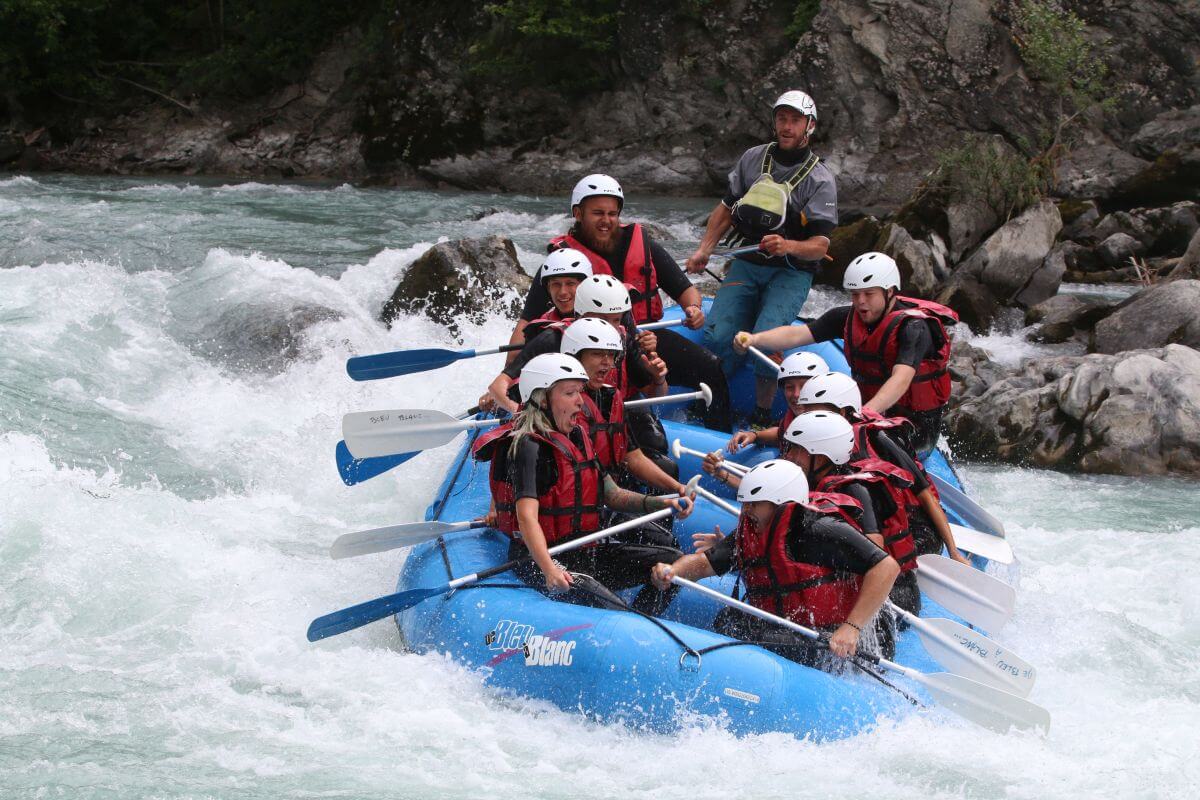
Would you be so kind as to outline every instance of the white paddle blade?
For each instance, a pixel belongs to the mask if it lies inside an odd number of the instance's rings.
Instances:
[[[699,385],[699,389],[706,408],[711,406],[713,397],[711,388],[706,384],[700,381]]]
[[[352,456],[357,459],[385,456],[422,450],[437,447],[449,442],[460,432],[474,426],[471,421],[462,421],[442,412],[429,409],[401,409],[350,413],[343,417],[343,437]]]
[[[1005,539],[969,528],[951,523],[950,528],[959,549],[988,560],[1007,565],[1012,564],[1015,558],[1012,548]]]
[[[428,521],[393,525],[359,532],[344,534],[334,541],[330,549],[331,558],[340,559],[412,546],[448,533],[470,528],[472,523],[468,522],[452,523],[437,521]]]
[[[1048,710],[1025,699],[959,675],[948,673],[908,673],[910,677],[917,679],[940,704],[978,725],[1000,733],[1008,733],[1011,729],[1024,730],[1040,729],[1048,733],[1051,719]]]
[[[1036,669],[1017,654],[1013,653],[981,633],[952,620],[942,618],[920,619],[914,622],[910,616],[910,621],[930,655],[946,669],[1022,697],[1028,697],[1036,680]]]
[[[918,557],[917,579],[921,591],[934,601],[975,626],[991,632],[1000,630],[1010,617],[1015,604],[1015,590],[1004,582],[973,568],[939,555],[928,554]]]
[[[681,457],[683,450],[680,438],[675,438],[671,444],[671,455],[677,462]]]

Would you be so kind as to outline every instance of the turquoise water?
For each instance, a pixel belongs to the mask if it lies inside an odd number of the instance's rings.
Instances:
[[[349,411],[404,406],[460,411],[474,403],[496,363],[474,362],[406,379],[359,384],[344,376],[347,356],[417,346],[450,346],[453,340],[421,316],[386,329],[375,318],[405,267],[438,238],[509,233],[532,270],[544,241],[567,224],[562,199],[326,187],[39,176],[0,178],[0,684],[0,798],[351,798],[652,796],[656,798],[805,797],[972,798],[1191,797],[1200,780],[1195,722],[1200,705],[1200,585],[1190,558],[1200,547],[1200,513],[1195,484],[1167,479],[1137,480],[966,465],[961,470],[972,491],[1004,520],[1023,567],[1017,614],[998,638],[1040,667],[1033,699],[1055,715],[1050,737],[993,735],[940,713],[893,720],[848,741],[819,746],[777,734],[737,739],[712,724],[665,738],[597,724],[525,701],[497,698],[447,658],[402,654],[393,626],[379,624],[311,646],[303,633],[313,616],[391,591],[401,554],[331,562],[326,547],[340,533],[419,518],[453,449],[430,451],[389,475],[349,489],[338,480],[332,459],[341,415]],[[691,223],[713,200],[631,200],[627,212],[666,227],[677,256],[689,252],[699,232]],[[982,341],[1008,361],[1036,354],[1036,346],[1000,334]],[[498,318],[467,334],[466,347],[503,341],[510,325]],[[287,327],[300,309],[319,320],[284,341],[273,332]],[[805,313],[832,305],[837,295],[821,291]]]

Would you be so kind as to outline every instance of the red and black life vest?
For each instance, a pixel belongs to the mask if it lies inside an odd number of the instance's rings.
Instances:
[[[605,387],[596,392],[586,387],[583,396],[584,405],[582,413],[593,447],[595,455],[601,467],[607,472],[612,473],[623,464],[628,448],[624,415],[624,401],[620,391],[611,387]],[[593,394],[598,395],[611,391],[611,401],[609,413],[604,415],[601,402]]]
[[[910,429],[915,430],[915,426],[912,421],[904,417],[886,417],[865,406],[857,414],[857,419],[851,419],[854,437],[854,449],[851,457],[852,461],[864,458],[876,458],[880,457],[873,444],[872,437],[873,432],[893,430],[906,426]]]
[[[908,471],[881,459],[868,458],[851,462],[851,466],[855,471],[842,474],[829,474],[818,480],[817,489],[824,491],[836,491],[852,483],[859,483],[880,488],[886,494],[890,508],[881,508],[875,503],[876,517],[884,543],[884,548],[899,564],[902,572],[917,568],[915,543],[910,530],[910,512],[919,504],[912,490],[913,477]]]
[[[552,453],[556,470],[556,483],[544,494],[537,498],[539,504],[538,519],[548,545],[564,542],[600,529],[600,503],[601,483],[600,470],[589,437],[585,431],[581,437],[582,447],[576,445],[570,436],[555,431],[546,436],[528,433],[539,445]],[[514,491],[505,467],[507,457],[497,457],[499,447],[506,449],[511,445],[512,425],[510,421],[478,437],[473,447],[474,457],[480,461],[491,461],[489,481],[497,514],[497,529],[519,539],[519,528]]]
[[[526,342],[530,341],[553,324],[560,323],[575,319],[578,315],[572,313],[569,317],[565,317],[558,311],[556,307],[552,307],[550,310],[541,316],[529,321],[524,328],[523,333]]]
[[[633,229],[630,243],[623,266],[622,282],[632,292],[638,292],[638,298],[631,303],[634,317],[638,323],[661,320],[663,313],[663,306],[659,295],[657,277],[649,247],[649,240],[638,223],[631,223]],[[584,253],[591,263],[594,275],[613,275],[612,270],[607,260],[590,249],[568,233],[549,242],[551,249],[569,247]],[[630,227],[624,224],[622,228]]]
[[[920,361],[908,391],[895,404],[910,411],[925,411],[938,408],[946,403],[950,395],[950,379],[947,368],[951,344],[944,326],[958,323],[958,315],[949,307],[927,300],[897,296],[891,309],[870,332],[853,309],[848,315],[843,334],[845,355],[851,369],[852,376],[859,386],[864,404],[874,396],[890,376],[897,359],[900,326],[909,319],[923,319],[929,327],[937,351],[936,356]]]
[[[845,621],[857,600],[862,582],[862,576],[837,572],[827,567],[795,561],[787,554],[786,541],[793,514],[812,511],[842,518],[840,511],[830,509],[823,502],[815,506],[786,503],[780,505],[766,531],[759,531],[746,514],[741,515],[737,531],[736,564],[747,590],[746,599],[750,604],[805,625],[821,627],[839,624]]]

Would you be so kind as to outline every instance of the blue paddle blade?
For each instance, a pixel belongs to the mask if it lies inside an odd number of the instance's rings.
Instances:
[[[474,357],[476,350],[455,351],[437,348],[397,351],[366,356],[351,357],[347,362],[347,374],[356,381],[374,380],[422,372],[439,368],[463,359]]]
[[[433,589],[419,588],[397,593],[372,600],[319,617],[310,624],[307,633],[308,641],[313,642],[345,632],[398,613],[427,599],[450,591],[451,587],[448,585]]]
[[[416,456],[421,451],[362,459],[355,459],[350,453],[344,441],[339,441],[336,448],[335,455],[339,474],[346,485],[351,486],[370,479],[406,462]]]

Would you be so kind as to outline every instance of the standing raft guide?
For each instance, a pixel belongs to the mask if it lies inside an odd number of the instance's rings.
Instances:
[[[895,264],[883,253],[862,253],[846,272],[851,303],[816,322],[732,333],[719,358],[703,345],[723,324],[721,305],[702,300],[676,264],[671,273],[645,230],[619,222],[625,195],[613,177],[591,174],[580,181],[571,197],[572,229],[553,241],[510,342],[490,349],[401,351],[351,358],[346,369],[356,381],[399,377],[505,352],[510,356],[475,408],[458,417],[430,408],[347,414],[337,451],[339,472],[348,486],[384,474],[425,450],[466,436],[423,520],[340,536],[330,554],[343,559],[410,547],[394,593],[314,619],[307,636],[314,642],[392,616],[409,650],[448,653],[500,690],[548,701],[565,710],[648,730],[669,731],[703,715],[738,733],[785,732],[824,740],[853,735],[884,717],[940,709],[999,732],[1049,728],[1049,712],[1029,699],[1037,669],[995,639],[1012,612],[1016,591],[990,572],[1013,573],[1001,523],[968,498],[935,441],[947,393],[948,311],[903,296]],[[776,106],[777,129],[794,130],[796,113],[815,124],[815,108],[787,105],[800,93],[790,92]],[[756,424],[733,431],[735,413]],[[664,309],[660,287],[677,303]]]

